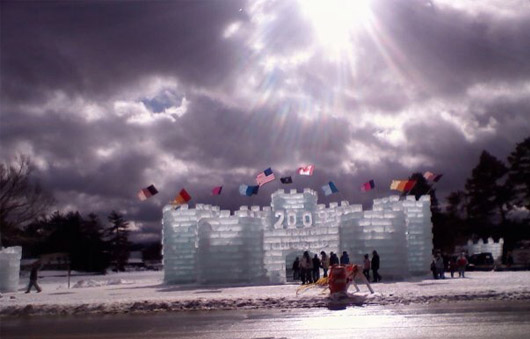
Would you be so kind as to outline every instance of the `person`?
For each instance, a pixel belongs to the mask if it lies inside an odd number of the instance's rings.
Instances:
[[[433,257],[430,265],[430,270],[431,270],[433,275],[433,279],[437,279],[437,274],[435,261],[435,257]]]
[[[440,252],[436,252],[435,260],[436,279],[445,279],[444,270],[445,269],[444,262],[443,258]]]
[[[452,255],[449,259],[449,264],[448,262],[449,267],[450,275],[451,273],[451,278],[454,278],[454,274],[457,269],[457,261],[455,257],[453,256]]]
[[[465,256],[465,252],[462,252],[459,257],[457,261],[459,276],[461,278],[465,278],[465,270],[468,263],[468,261],[466,257]]]
[[[513,252],[509,251],[508,250],[506,260],[506,264],[507,268],[512,268],[510,267],[514,264],[514,260],[512,254],[512,253]]]
[[[323,270],[323,277],[327,277],[329,275],[327,274],[330,264],[330,260],[325,251],[321,251],[321,266]]]
[[[368,253],[364,255],[363,268],[363,273],[367,280],[369,281],[370,279],[370,273],[369,273],[371,266],[371,264]]]
[[[330,252],[330,266],[337,265],[339,264],[339,260],[337,256],[334,252]]]
[[[300,264],[299,257],[296,257],[295,261],[294,261],[292,266],[293,274],[293,280],[295,281],[300,280]]]
[[[372,269],[373,277],[373,282],[377,282],[381,281],[382,277],[380,276],[378,272],[380,265],[380,258],[376,250],[373,250],[372,255],[371,265]]]
[[[313,282],[317,282],[320,278],[320,272],[321,260],[319,259],[317,254],[315,254],[312,260],[313,268],[312,274],[312,278]]]
[[[301,274],[302,284],[310,283],[312,282],[312,278],[311,274],[312,270],[312,261],[309,255],[308,251],[305,251],[301,260],[300,263]]]
[[[40,287],[37,282],[38,276],[38,271],[40,267],[40,262],[38,261],[32,265],[30,273],[30,278],[29,283],[27,289],[25,293],[30,293],[31,288],[33,285],[37,289],[37,293],[39,293],[43,290]]]
[[[340,258],[340,264],[342,265],[346,265],[350,263],[349,256],[347,252],[345,251],[344,250]]]

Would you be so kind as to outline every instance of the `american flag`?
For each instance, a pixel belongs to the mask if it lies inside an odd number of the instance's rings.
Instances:
[[[274,180],[275,180],[275,176],[271,168],[267,168],[267,169],[257,175],[256,180],[256,181],[259,186],[263,186],[265,184]]]
[[[150,186],[139,191],[137,195],[139,199],[143,201],[154,195],[158,193],[158,190],[153,186],[155,185],[150,185]]]

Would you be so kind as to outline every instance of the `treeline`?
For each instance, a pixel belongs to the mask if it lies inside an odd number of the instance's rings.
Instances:
[[[70,267],[75,270],[97,272],[104,272],[112,263],[112,268],[119,271],[123,271],[129,257],[131,245],[128,239],[129,232],[127,229],[128,223],[119,212],[112,211],[108,217],[108,224],[103,224],[93,212],[84,218],[79,212],[70,212],[63,214],[58,211],[51,215],[40,218],[36,221],[29,224],[23,229],[25,235],[21,244],[24,248],[26,256],[37,257],[43,254],[58,253],[68,253],[70,262]]]
[[[480,156],[478,164],[473,169],[470,176],[466,181],[464,189],[453,192],[447,197],[447,207],[443,214],[438,209],[433,210],[434,238],[434,246],[450,253],[456,245],[461,245],[466,243],[468,239],[478,240],[490,237],[495,239],[504,238],[504,252],[512,250],[519,240],[530,239],[530,137],[518,144],[508,157],[506,162],[501,161],[491,154],[484,150]]]
[[[128,223],[122,214],[112,211],[108,216],[106,222],[102,222],[97,215],[91,213],[84,217],[78,212],[62,213],[58,211],[48,214],[55,201],[51,195],[40,187],[39,183],[32,176],[33,169],[29,157],[19,156],[13,164],[0,164],[0,246],[23,246],[23,257],[38,257],[45,254],[60,253],[65,254],[69,259],[70,269],[95,272],[102,272],[110,267],[115,270],[123,271],[129,257],[130,251],[136,248],[129,241]],[[157,248],[151,249],[152,245],[146,248],[146,254],[156,258]]]

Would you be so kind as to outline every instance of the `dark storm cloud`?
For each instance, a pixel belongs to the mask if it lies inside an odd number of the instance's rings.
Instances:
[[[242,205],[269,205],[271,193],[280,188],[311,188],[318,191],[321,204],[344,199],[368,206],[372,198],[388,195],[390,180],[407,178],[412,172],[432,171],[445,174],[438,186],[438,199],[462,187],[484,148],[502,160],[529,133],[528,84],[530,77],[530,21],[524,12],[509,18],[492,12],[477,15],[443,6],[427,6],[421,1],[372,1],[377,28],[374,37],[367,31],[355,40],[354,58],[343,64],[329,59],[325,49],[316,50],[307,60],[293,63],[288,59],[314,42],[311,22],[301,15],[296,1],[266,2],[254,9],[255,2],[230,1],[80,2],[1,2],[1,11],[1,154],[4,159],[29,148],[39,167],[40,180],[57,195],[61,206],[107,215],[113,209],[125,211],[128,219],[143,224],[142,234],[160,235],[161,208],[183,187],[192,194],[192,203],[211,203],[230,210]],[[239,184],[254,184],[256,174],[271,165],[278,176],[293,175],[294,185],[266,184],[257,197],[243,197],[238,192]],[[161,193],[142,203],[134,197],[139,188],[155,183]],[[332,179],[342,193],[324,198],[320,187]],[[317,169],[311,178],[294,175],[296,167],[314,163]],[[375,178],[376,190],[368,195],[359,193],[359,184]],[[240,29],[227,39],[222,34],[233,21],[241,23]],[[274,20],[263,25],[250,16],[269,13]],[[210,196],[212,186],[224,185],[222,197]],[[392,132],[403,133],[404,140],[381,137]],[[401,123],[394,127],[384,119],[398,116]],[[272,56],[280,61],[270,69],[264,66]],[[251,50],[254,42],[263,43],[263,50]],[[256,78],[256,84],[244,87],[248,78]],[[176,107],[181,111],[172,115],[165,112]],[[335,92],[336,87],[352,93]],[[188,104],[178,108],[184,97]]]
[[[530,17],[528,12],[515,17],[503,17],[494,13],[485,13],[475,16],[443,6],[425,6],[425,1],[379,1],[373,6],[377,12],[378,21],[384,32],[404,55],[400,62],[411,64],[421,75],[428,87],[428,92],[439,92],[451,94],[457,94],[473,83],[494,81],[527,79],[530,74],[530,66],[528,62],[530,56]]]
[[[242,7],[242,1],[197,1],[173,2],[167,1],[145,2],[78,2],[61,1],[57,2],[2,2],[2,46],[3,94],[10,100],[28,100],[31,95],[45,94],[47,90],[56,89],[84,95],[103,95],[146,74],[176,75],[192,85],[213,85],[228,77],[237,59],[234,46],[222,38],[222,31],[230,21],[245,20],[245,14],[238,9]]]

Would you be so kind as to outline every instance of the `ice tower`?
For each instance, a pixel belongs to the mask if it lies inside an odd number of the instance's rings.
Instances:
[[[318,203],[318,194],[313,190],[304,188],[303,192],[279,190],[271,194],[271,207],[243,206],[233,213],[221,210],[216,206],[198,204],[192,209],[185,204],[176,209],[172,206],[165,206],[163,214],[163,235],[164,279],[166,283],[283,283],[287,280],[286,272],[296,257],[308,250],[312,255],[323,251],[340,253],[345,250],[350,254],[351,262],[360,264],[364,254],[377,250],[381,258],[381,272],[387,279],[402,278],[411,274],[424,274],[428,272],[432,249],[432,228],[429,196],[423,196],[417,202],[412,196],[400,201],[398,195],[374,200],[373,210],[363,211],[362,205],[351,205],[346,201],[330,203],[328,207]]]

